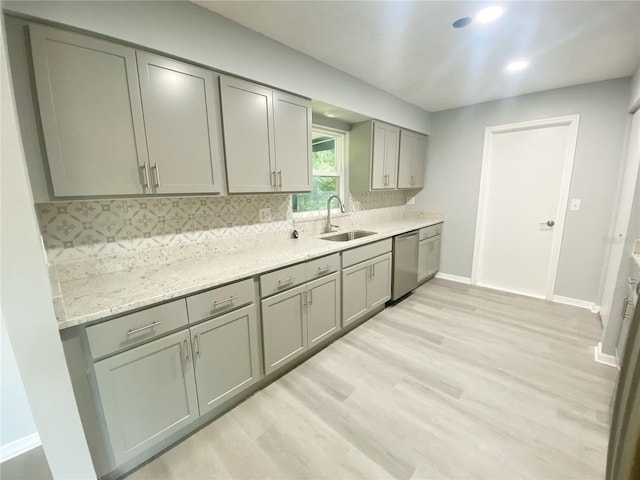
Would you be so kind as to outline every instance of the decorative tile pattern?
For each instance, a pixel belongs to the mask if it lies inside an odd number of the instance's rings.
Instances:
[[[405,206],[407,199],[407,194],[403,191],[373,191],[371,192],[354,192],[350,193],[349,200],[350,210],[353,212],[399,206]]]
[[[58,265],[85,259],[103,260],[65,267],[65,279],[79,269],[87,275],[148,263],[139,255],[145,252],[158,256],[157,261],[169,261],[182,255],[186,258],[193,254],[192,249],[211,251],[225,239],[230,239],[225,249],[233,248],[233,237],[262,234],[286,235],[294,228],[291,195],[253,195],[255,196],[137,198],[45,203],[36,205],[42,235],[50,263]],[[379,192],[360,192],[350,194],[350,215],[341,221],[345,224],[354,219],[380,214],[401,215],[405,210],[406,193],[399,191]],[[300,229],[306,232],[320,232],[325,221],[319,220]],[[272,222],[259,223],[260,208],[271,208]]]
[[[37,209],[42,236],[51,264],[87,258],[126,254],[156,247],[183,245],[243,234],[277,230],[283,227],[282,222],[288,222],[285,228],[292,226],[291,195],[258,195],[251,196],[147,198],[61,202],[38,204]],[[260,208],[271,208],[272,223],[259,223],[259,212]]]

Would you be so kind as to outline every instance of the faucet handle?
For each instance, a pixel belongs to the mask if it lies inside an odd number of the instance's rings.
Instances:
[[[330,227],[331,231],[335,231],[336,230],[340,228],[338,225],[331,224]],[[335,227],[335,230],[334,229]]]

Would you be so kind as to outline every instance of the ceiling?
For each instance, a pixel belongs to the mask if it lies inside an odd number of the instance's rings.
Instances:
[[[512,2],[454,1],[218,1],[194,0],[200,5],[429,111],[435,111],[533,92],[631,75],[640,60],[640,1],[518,1]],[[450,24],[462,16],[472,17],[483,7],[497,4],[505,8],[504,15],[492,23],[481,25],[474,23],[464,29],[454,29]],[[506,73],[503,67],[511,60],[524,57],[531,61],[530,68],[520,72]]]

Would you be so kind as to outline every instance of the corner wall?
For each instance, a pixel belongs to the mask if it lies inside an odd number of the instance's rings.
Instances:
[[[439,112],[433,113],[426,172],[425,188],[416,198],[416,209],[444,212],[446,217],[443,232],[441,272],[464,277],[471,276],[485,127],[580,113],[580,121],[574,169],[570,189],[570,198],[582,199],[581,211],[567,213],[558,271],[555,294],[574,299],[597,303],[603,264],[605,257],[620,170],[624,158],[625,136],[627,129],[630,86],[629,79],[625,78],[553,90]]]

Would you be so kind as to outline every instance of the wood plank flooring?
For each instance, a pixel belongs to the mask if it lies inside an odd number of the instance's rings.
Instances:
[[[418,288],[413,295],[394,307],[388,308],[208,426],[128,476],[132,479],[266,478],[291,479],[381,478],[604,479],[610,401],[617,370],[593,362],[593,347],[600,337],[601,327],[597,317],[586,310],[437,279]]]

